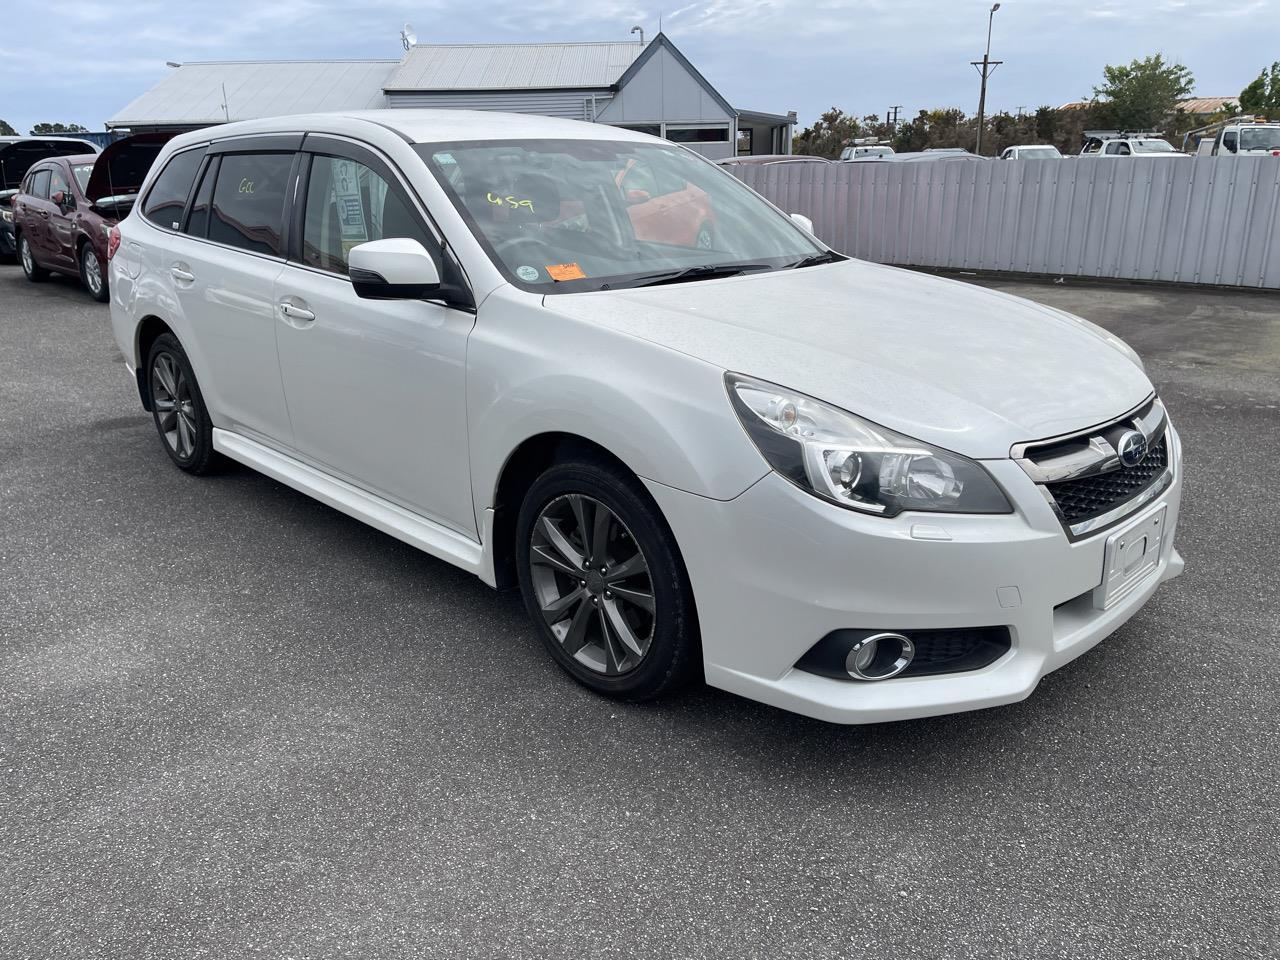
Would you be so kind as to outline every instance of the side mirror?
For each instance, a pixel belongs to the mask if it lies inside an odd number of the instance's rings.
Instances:
[[[363,243],[352,247],[349,253],[349,275],[356,295],[366,299],[419,299],[441,291],[441,279],[436,263],[419,241],[408,238],[391,238]]]
[[[791,213],[790,218],[810,235],[814,234],[814,226],[812,220],[806,216],[796,213]]]
[[[648,202],[651,198],[650,192],[640,189],[628,189],[626,192],[626,203],[630,206],[642,204]]]

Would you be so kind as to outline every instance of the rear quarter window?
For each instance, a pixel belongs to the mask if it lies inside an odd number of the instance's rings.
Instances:
[[[151,188],[142,207],[142,214],[148,220],[165,229],[176,230],[180,228],[181,218],[205,149],[200,148],[181,152],[171,157]]]

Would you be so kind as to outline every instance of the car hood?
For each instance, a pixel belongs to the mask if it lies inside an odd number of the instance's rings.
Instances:
[[[974,458],[1007,458],[1012,444],[1074,432],[1116,417],[1141,404],[1154,390],[1134,354],[1122,341],[1090,323],[1050,307],[966,283],[853,260],[827,265],[691,283],[545,297],[548,308],[668,347],[725,369],[795,389],[908,435]]]
[[[139,191],[152,164],[165,144],[177,134],[170,132],[140,134],[120,139],[109,144],[95,160],[93,170],[85,187],[85,196],[92,203],[111,197],[134,195]]]

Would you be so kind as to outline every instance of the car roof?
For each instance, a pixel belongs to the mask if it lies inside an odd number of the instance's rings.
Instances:
[[[605,124],[525,114],[445,109],[373,109],[287,116],[241,121],[209,127],[179,136],[172,141],[175,149],[215,139],[242,135],[300,131],[353,121],[364,122],[391,130],[409,142],[420,143],[505,140],[512,139],[568,139],[652,142],[656,139],[649,135]]]

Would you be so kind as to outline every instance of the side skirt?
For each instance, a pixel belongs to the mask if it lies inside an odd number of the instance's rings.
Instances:
[[[493,510],[486,511],[484,517],[484,545],[467,537],[257,442],[230,431],[213,428],[213,445],[218,452],[431,555],[472,573],[491,586],[496,584],[491,553]]]

